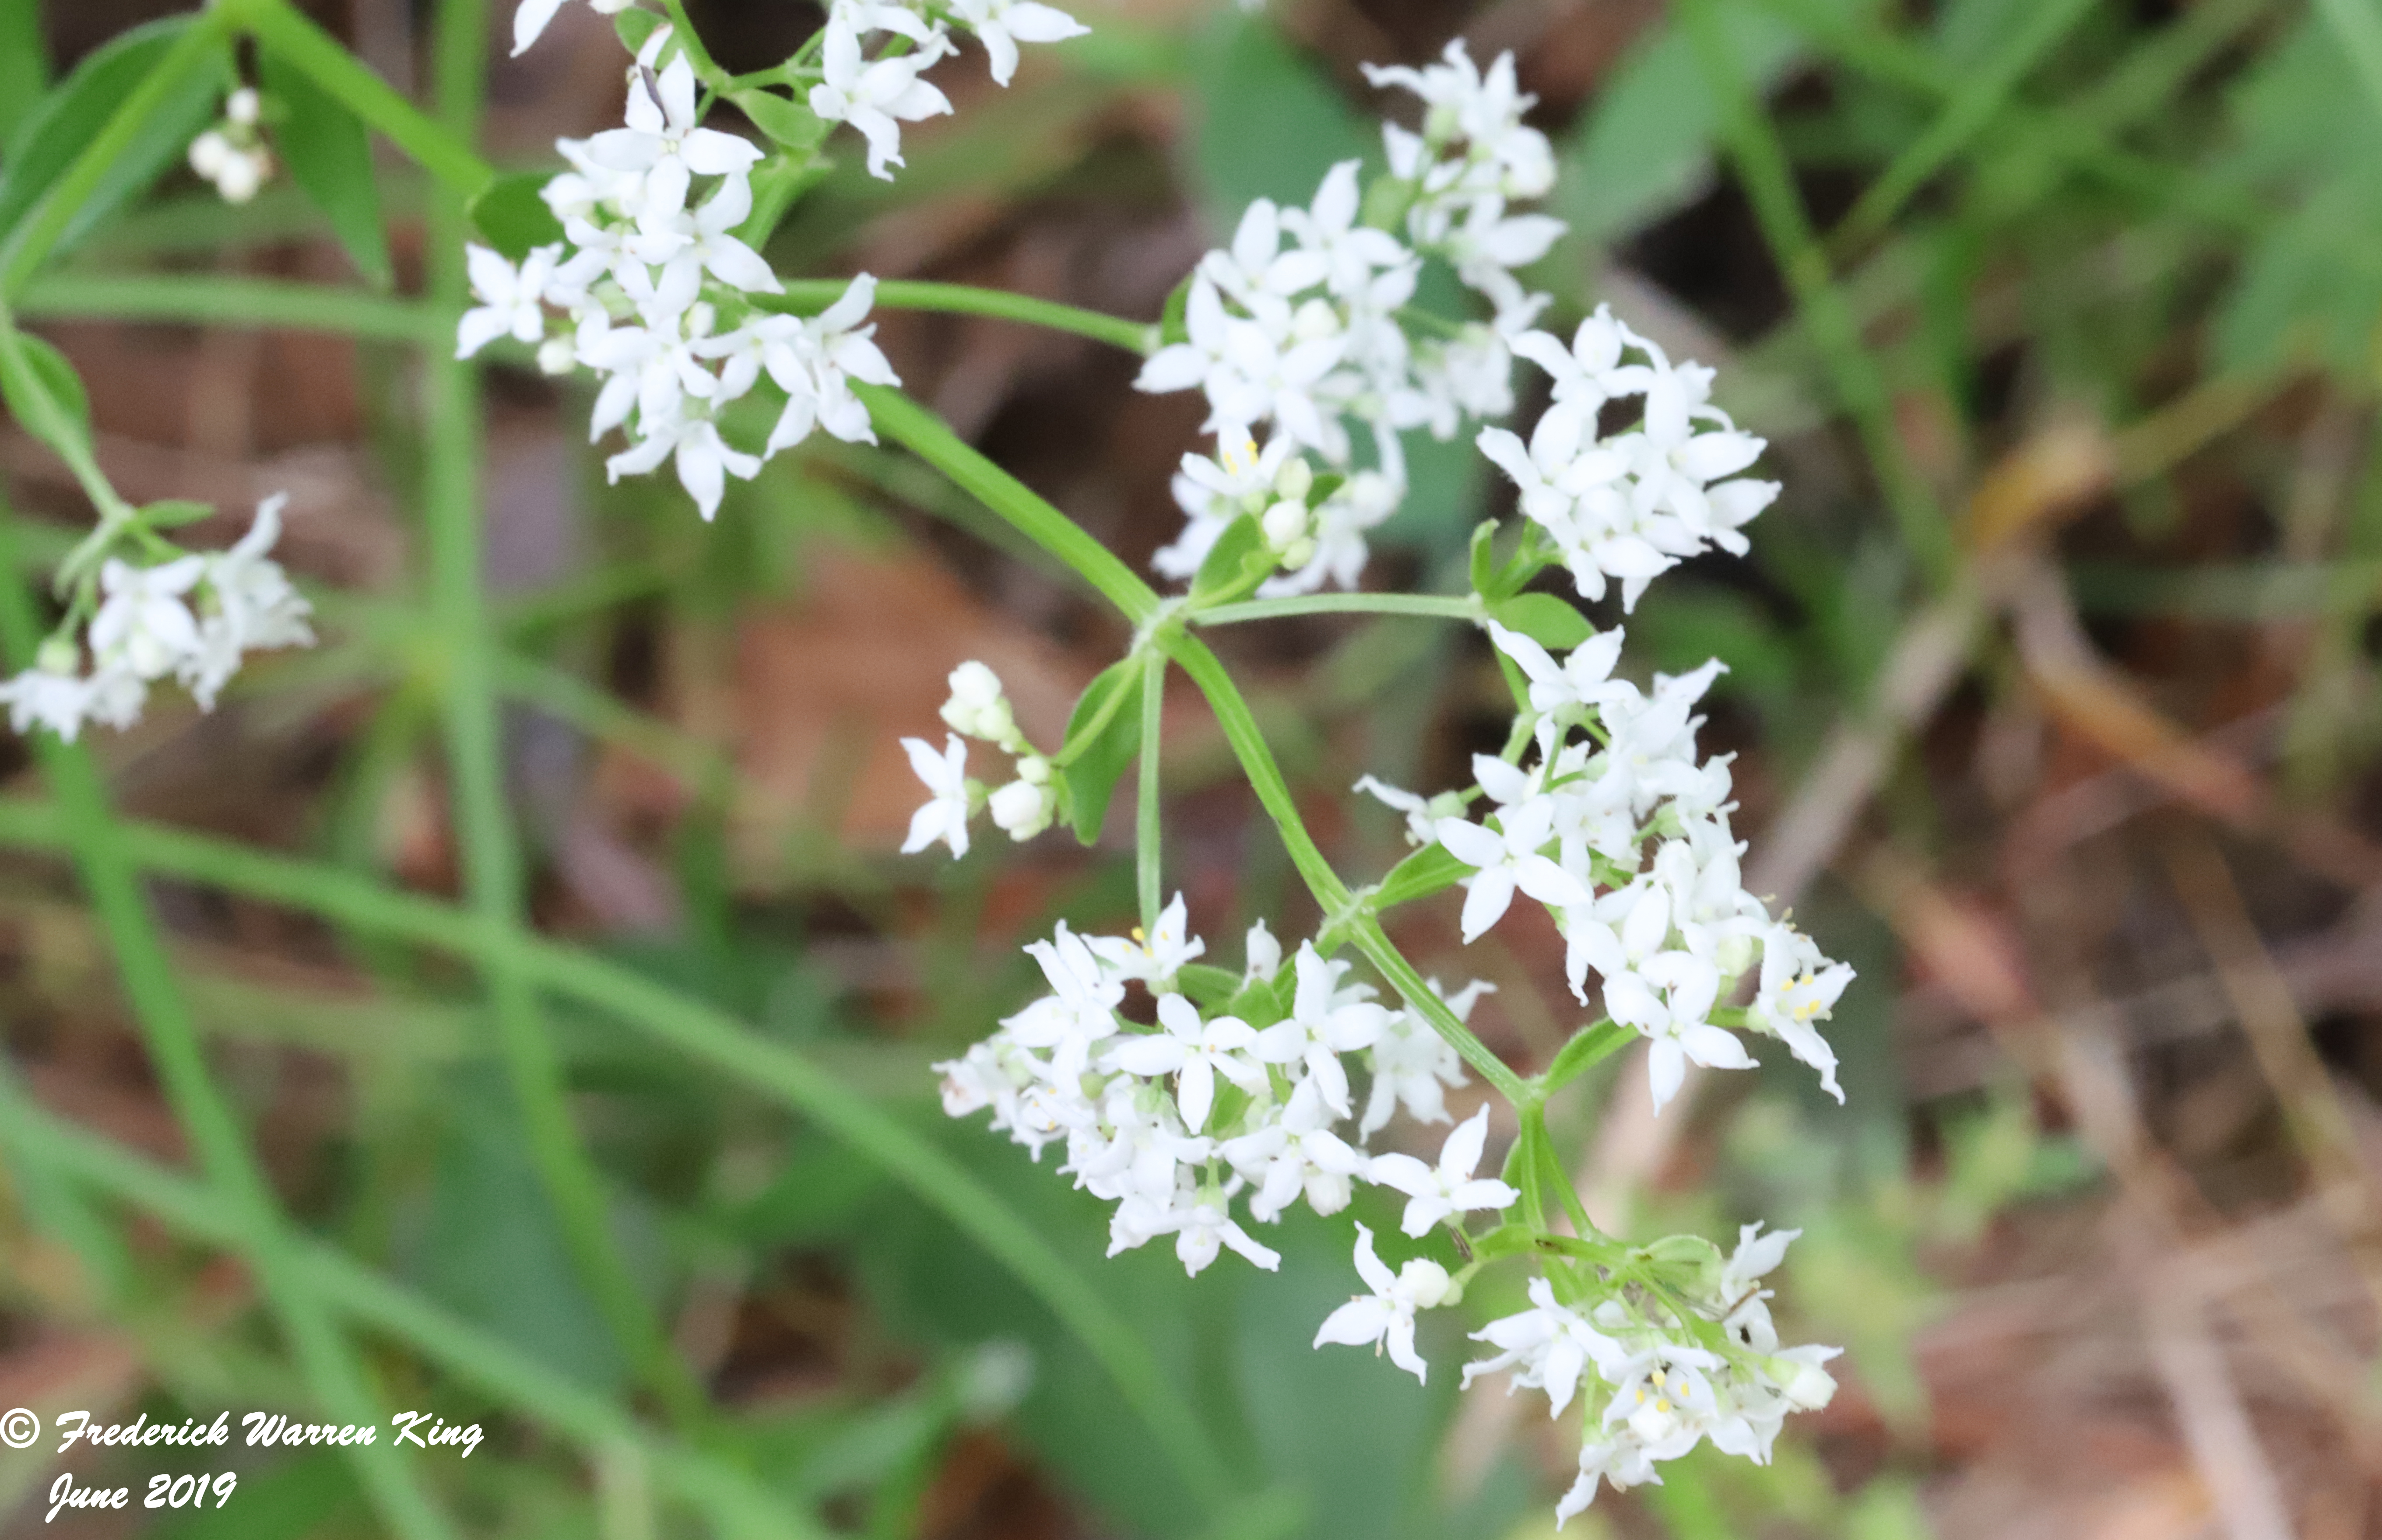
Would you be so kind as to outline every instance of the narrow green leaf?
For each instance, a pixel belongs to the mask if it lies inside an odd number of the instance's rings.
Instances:
[[[1605,1019],[1582,1029],[1565,1044],[1540,1079],[1543,1091],[1551,1094],[1638,1037],[1635,1032]]]
[[[145,505],[137,510],[140,521],[151,530],[164,531],[201,521],[214,516],[215,509],[212,505],[193,500],[178,498],[162,500]]]
[[[539,194],[550,177],[543,173],[524,173],[500,177],[470,201],[469,211],[473,225],[491,246],[509,260],[517,263],[536,247],[561,241],[564,238],[561,225]]]
[[[1080,841],[1087,845],[1096,841],[1114,787],[1137,750],[1140,725],[1137,711],[1145,670],[1137,658],[1126,658],[1109,667],[1093,680],[1076,704],[1061,753],[1062,774],[1069,789],[1071,823]]]
[[[1383,910],[1426,897],[1450,887],[1473,870],[1441,846],[1433,843],[1414,851],[1394,867],[1378,886],[1374,898],[1375,908]]]
[[[1501,624],[1529,638],[1552,651],[1561,652],[1575,648],[1593,635],[1593,629],[1578,609],[1556,595],[1541,593],[1519,594],[1492,606],[1491,615]]]
[[[0,397],[19,425],[72,463],[78,456],[88,455],[91,426],[89,399],[80,377],[67,358],[48,341],[30,334],[18,334],[16,341],[26,367],[22,373],[0,367]]]
[[[1191,592],[1195,605],[1246,591],[1251,561],[1263,556],[1263,534],[1257,517],[1243,513],[1227,526],[1203,560],[1193,581]]]
[[[283,111],[273,142],[296,183],[328,219],[334,234],[363,278],[376,288],[388,289],[394,279],[368,135],[362,120],[301,72],[272,52],[260,49],[258,58],[264,84]]]
[[[1469,547],[1469,577],[1473,591],[1485,598],[1494,598],[1496,569],[1493,549],[1494,536],[1499,526],[1497,520],[1486,519],[1478,524],[1471,534]]]
[[[789,149],[805,153],[816,149],[826,138],[829,126],[804,104],[766,90],[751,89],[731,92],[729,99],[767,137]]]
[[[42,27],[40,0],[0,0],[0,160],[14,160],[18,132],[27,124],[49,86],[49,59]]]
[[[1160,328],[1160,339],[1162,345],[1179,344],[1188,340],[1187,321],[1187,303],[1193,275],[1187,275],[1169,293],[1163,305]]]
[[[191,22],[188,17],[176,17],[124,31],[87,56],[26,116],[11,142],[18,147],[0,172],[0,233],[12,232],[116,111],[167,54]],[[200,69],[175,86],[68,223],[55,249],[62,251],[152,184],[214,116],[228,78],[228,55],[221,55],[213,67]]]
[[[760,251],[799,200],[833,172],[836,163],[825,155],[783,153],[767,158],[752,172],[753,211],[734,233],[738,239]]]

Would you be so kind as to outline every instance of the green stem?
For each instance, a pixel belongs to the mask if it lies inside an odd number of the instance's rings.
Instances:
[[[469,907],[491,932],[526,923],[524,862],[506,791],[494,631],[482,583],[483,542],[479,481],[483,446],[479,378],[475,367],[436,348],[424,361],[425,472],[423,495],[431,623],[444,644],[442,691],[455,823]],[[566,1074],[528,980],[499,959],[482,970],[501,1049],[520,1106],[530,1155],[558,1218],[575,1266],[629,1363],[681,1427],[707,1417],[705,1392],[669,1346],[619,1250],[602,1179],[573,1125]],[[485,0],[441,0],[433,64],[440,120],[448,135],[468,144],[478,122],[487,31]],[[449,315],[465,304],[469,282],[463,261],[468,222],[461,193],[450,186],[433,198],[426,243],[431,308]]]
[[[105,547],[136,510],[118,495],[97,464],[90,442],[87,422],[72,417],[34,366],[8,309],[0,302],[0,383],[9,402],[18,408],[23,427],[59,455],[100,516],[99,525],[60,566],[60,583],[70,583],[88,570],[93,554]]]
[[[1222,625],[1316,614],[1370,614],[1423,617],[1479,622],[1484,616],[1478,597],[1368,593],[1319,594],[1241,602],[1197,610],[1191,617],[1200,625]]]
[[[1153,646],[1146,654],[1141,699],[1142,714],[1136,809],[1136,886],[1144,935],[1154,942],[1161,903],[1161,877],[1160,775],[1163,692],[1168,664],[1164,653]]]
[[[215,14],[309,77],[320,88],[387,139],[460,199],[469,201],[497,178],[495,169],[473,150],[473,134],[459,129],[453,121],[427,116],[286,0],[216,0]]]
[[[324,1243],[301,1241],[290,1247],[293,1267],[323,1302],[354,1322],[388,1334],[521,1416],[580,1443],[592,1453],[628,1444],[640,1449],[667,1485],[730,1534],[807,1540],[826,1533],[743,1472],[638,1424],[609,1400],[512,1346],[390,1282]],[[245,1246],[245,1232],[234,1207],[215,1192],[34,1104],[5,1071],[0,1071],[0,1131],[20,1161],[38,1161],[111,1198],[146,1212],[196,1241],[236,1251]]]
[[[1758,103],[1714,8],[1714,0],[1682,0],[1681,14],[1708,86],[1722,108],[1722,137],[1774,257],[1797,300],[1802,324],[1827,366],[1835,389],[1850,415],[1906,544],[1938,587],[1950,581],[1956,559],[1950,530],[1930,490],[1908,460],[1894,421],[1890,394],[1884,373],[1865,349],[1849,305],[1833,279],[1773,124]]]
[[[325,1414],[338,1421],[376,1425],[382,1415],[353,1351],[293,1265],[289,1230],[238,1120],[212,1080],[192,1019],[129,849],[86,747],[65,744],[44,731],[35,747],[57,800],[56,818],[104,934],[155,1072],[212,1187],[221,1195],[237,1226],[239,1248],[254,1268],[305,1381]],[[448,1540],[454,1533],[393,1446],[352,1446],[346,1451],[383,1522],[406,1540]],[[39,642],[38,621],[13,550],[14,514],[0,505],[0,640],[16,666],[30,666]]]
[[[439,348],[452,346],[451,318],[419,302],[350,289],[284,280],[198,275],[120,275],[50,272],[34,278],[16,306],[20,314],[38,317],[98,318],[285,328]]]
[[[1001,290],[950,283],[907,280],[882,280],[876,286],[875,303],[878,308],[967,314],[1004,319],[1079,335],[1142,356],[1157,346],[1158,326],[1054,301]],[[848,286],[845,280],[786,280],[782,296],[755,298],[761,307],[814,313],[839,299]]]
[[[339,870],[153,825],[128,820],[118,825],[127,857],[144,870],[313,912],[336,923],[413,942],[487,965],[509,966],[539,985],[605,1015],[815,1121],[903,1185],[1018,1278],[1092,1353],[1197,1495],[1218,1501],[1229,1489],[1230,1474],[1198,1417],[1173,1389],[1140,1336],[1031,1228],[970,1172],[853,1088],[791,1049],[752,1032],[721,1011],[578,948],[516,930],[489,928],[463,909],[367,883]],[[0,844],[55,850],[68,844],[58,808],[19,799],[0,798]]]
[[[1073,521],[962,440],[939,418],[895,389],[856,383],[853,390],[869,409],[874,425],[936,468],[1066,565],[1123,612],[1136,627],[1153,618],[1162,601],[1132,569]]]
[[[190,23],[147,77],[118,104],[100,130],[16,227],[0,249],[0,300],[13,299],[49,257],[77,214],[159,106],[190,72],[201,67],[223,41],[220,24],[213,14],[204,14]]]

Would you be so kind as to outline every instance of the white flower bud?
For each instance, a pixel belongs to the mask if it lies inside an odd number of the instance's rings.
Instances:
[[[1287,549],[1308,532],[1308,512],[1305,503],[1285,499],[1276,502],[1265,510],[1261,519],[1261,527],[1268,544],[1278,550]]]
[[[234,204],[243,204],[252,200],[262,186],[270,164],[261,153],[232,151],[219,168],[214,179],[220,195],[226,202]]]
[[[1056,797],[1050,788],[1021,779],[1008,783],[991,793],[988,805],[992,821],[1019,843],[1033,837],[1048,827],[1055,812]]]
[[[1018,778],[1034,785],[1040,786],[1048,783],[1052,774],[1052,766],[1048,759],[1038,754],[1029,753],[1019,758],[1016,764]]]
[[[37,655],[37,666],[43,672],[64,676],[73,676],[80,672],[81,660],[80,646],[69,637],[53,636],[43,642]]]
[[[1279,497],[1304,503],[1313,486],[1314,474],[1310,465],[1304,458],[1295,456],[1284,462],[1275,477],[1273,486]]]
[[[1782,1387],[1782,1393],[1789,1403],[1799,1410],[1818,1410],[1829,1404],[1837,1387],[1834,1377],[1817,1363],[1798,1363],[1791,1365],[1794,1371]]]
[[[233,123],[244,126],[253,126],[260,118],[260,102],[258,94],[252,88],[243,87],[232,92],[226,102],[225,112],[227,118]]]
[[[1453,1289],[1452,1279],[1443,1265],[1428,1258],[1414,1258],[1406,1262],[1401,1269],[1400,1278],[1406,1291],[1419,1308],[1435,1308],[1447,1302]]]
[[[941,711],[942,719],[956,731],[967,736],[1004,745],[1015,739],[1016,731],[1013,714],[998,678],[988,666],[971,659],[953,670],[948,678],[952,694]]]
[[[229,141],[220,131],[211,128],[198,135],[190,143],[188,153],[189,163],[193,172],[211,182],[217,179],[223,166],[235,153]]]
[[[557,376],[570,373],[576,364],[576,353],[573,339],[566,336],[549,337],[540,344],[535,356],[538,369],[546,375]]]
[[[1278,972],[1283,955],[1279,940],[1273,936],[1261,919],[1250,927],[1246,939],[1246,976],[1253,980],[1271,981]]]
[[[1299,306],[1293,318],[1293,336],[1300,341],[1321,340],[1337,335],[1341,328],[1341,317],[1332,303],[1320,298],[1308,300]]]

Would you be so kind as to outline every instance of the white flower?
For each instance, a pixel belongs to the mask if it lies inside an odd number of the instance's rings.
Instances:
[[[1220,1074],[1252,1094],[1264,1084],[1264,1073],[1246,1055],[1259,1038],[1255,1031],[1234,1017],[1222,1016],[1203,1021],[1196,1006],[1180,994],[1166,994],[1157,999],[1160,1033],[1129,1037],[1111,1047],[1111,1062],[1129,1073],[1146,1077],[1176,1076],[1178,1104],[1186,1128],[1195,1134],[1203,1130],[1213,1105],[1216,1077]]]
[[[79,662],[69,646],[62,658],[51,659],[45,647],[43,662],[0,683],[0,701],[8,706],[12,729],[20,736],[35,726],[50,728],[69,745],[76,741],[93,698],[93,682],[77,672]],[[49,666],[50,662],[64,662],[62,669]]]
[[[1216,1189],[1207,1188],[1193,1195],[1170,1221],[1177,1235],[1176,1251],[1188,1274],[1195,1277],[1218,1256],[1221,1248],[1226,1245],[1261,1269],[1278,1271],[1281,1254],[1253,1240],[1231,1216],[1225,1197]]]
[[[1609,1482],[1616,1491],[1651,1482],[1660,1483],[1645,1448],[1632,1439],[1593,1439],[1584,1445],[1579,1453],[1577,1480],[1556,1505],[1556,1526],[1559,1531],[1568,1519],[1587,1509],[1592,1504],[1600,1481]]]
[[[1560,1415],[1591,1371],[1609,1378],[1620,1373],[1630,1356],[1621,1342],[1599,1329],[1581,1314],[1557,1302],[1546,1277],[1536,1277],[1528,1286],[1532,1308],[1492,1322],[1471,1337],[1503,1350],[1497,1357],[1466,1364],[1462,1381],[1467,1388],[1475,1375],[1512,1369],[1514,1387],[1544,1389],[1551,1400],[1550,1416]]]
[[[1756,1067],[1735,1034],[1706,1021],[1717,996],[1718,975],[1711,961],[1681,952],[1660,952],[1634,970],[1605,980],[1605,1008],[1615,1021],[1634,1027],[1650,1039],[1649,1078],[1654,1106],[1658,1112],[1676,1093],[1684,1080],[1687,1061],[1714,1069],[1748,1069]]]
[[[770,315],[750,324],[763,344],[760,356],[772,379],[788,393],[788,402],[770,436],[767,452],[773,454],[802,442],[818,425],[844,442],[877,442],[866,409],[851,390],[851,380],[889,386],[902,383],[873,339],[875,325],[859,325],[873,306],[876,281],[869,274],[856,275],[838,299],[815,318]]]
[[[1367,1159],[1330,1131],[1333,1115],[1323,1102],[1316,1081],[1312,1077],[1300,1082],[1287,1102],[1270,1117],[1253,1112],[1254,1131],[1223,1142],[1219,1150],[1234,1170],[1259,1184],[1249,1204],[1252,1215],[1261,1221],[1271,1223],[1303,1192],[1317,1214],[1329,1215],[1347,1206],[1352,1195],[1352,1179],[1366,1171]]]
[[[1363,1138],[1387,1126],[1394,1107],[1402,1105],[1409,1116],[1425,1124],[1451,1121],[1444,1105],[1443,1087],[1459,1087],[1467,1083],[1460,1055],[1411,1006],[1394,1015],[1368,1056],[1371,1084],[1358,1132]],[[1480,995],[1493,993],[1495,985],[1478,980],[1450,997],[1433,978],[1428,984],[1443,1000],[1459,1021],[1466,1021]]]
[[[1270,982],[1277,975],[1282,957],[1280,943],[1271,933],[1261,918],[1253,923],[1245,938],[1245,980],[1251,982]]]
[[[1367,998],[1370,990],[1342,990],[1338,980],[1349,964],[1325,959],[1309,942],[1303,942],[1295,959],[1296,981],[1291,1017],[1264,1029],[1256,1039],[1255,1057],[1265,1063],[1283,1065],[1303,1063],[1324,1106],[1344,1118],[1350,1112],[1346,1075],[1338,1055],[1368,1048],[1378,1041],[1389,1020],[1389,1011]]]
[[[1066,13],[1037,0],[952,0],[952,15],[976,35],[987,50],[992,78],[1002,86],[1010,84],[1018,62],[1017,43],[1053,43],[1082,35],[1090,31]]]
[[[706,521],[714,517],[724,494],[725,474],[747,481],[757,475],[762,462],[759,458],[735,449],[722,439],[714,422],[706,418],[669,417],[655,422],[640,415],[640,431],[647,436],[630,448],[607,458],[608,478],[614,483],[624,473],[649,473],[666,458],[675,457],[676,474]]]
[[[1427,1364],[1414,1348],[1415,1319],[1418,1310],[1435,1308],[1446,1301],[1453,1289],[1449,1275],[1438,1263],[1423,1258],[1409,1259],[1395,1276],[1376,1257],[1370,1230],[1359,1223],[1354,1255],[1355,1265],[1371,1295],[1356,1297],[1333,1312],[1320,1326],[1313,1344],[1377,1345],[1385,1348],[1392,1362],[1427,1384]]]
[[[275,495],[259,504],[250,531],[229,549],[204,556],[203,581],[213,601],[213,612],[202,617],[200,648],[186,656],[178,673],[182,682],[203,707],[209,710],[247,651],[313,644],[310,602],[290,583],[284,569],[267,555],[277,542],[287,495]]]
[[[1205,954],[1204,940],[1188,935],[1185,898],[1179,890],[1160,913],[1153,930],[1146,934],[1136,925],[1130,938],[1111,936],[1099,938],[1091,944],[1119,977],[1141,982],[1157,991],[1170,990],[1182,967]]]
[[[1520,1193],[1502,1180],[1474,1177],[1484,1149],[1489,1107],[1485,1106],[1447,1135],[1436,1167],[1399,1152],[1374,1157],[1369,1179],[1409,1195],[1401,1227],[1408,1236],[1421,1236],[1441,1222],[1466,1211],[1504,1209],[1519,1200]]]
[[[1280,210],[1270,199],[1257,199],[1245,210],[1229,248],[1206,253],[1198,269],[1235,300],[1252,306],[1260,295],[1285,300],[1322,282],[1332,269],[1328,257],[1319,250],[1282,250],[1283,222]]]
[[[993,790],[988,798],[988,808],[994,824],[1018,843],[1031,839],[1048,828],[1054,816],[1057,804],[1056,792],[1047,779],[1038,782],[1022,776]],[[1047,778],[1047,762],[1036,762],[1043,764]]]
[[[1281,222],[1320,262],[1320,281],[1342,299],[1364,298],[1377,305],[1387,299],[1390,308],[1404,302],[1406,295],[1390,296],[1377,291],[1382,273],[1400,273],[1409,292],[1418,262],[1394,236],[1357,222],[1362,198],[1357,177],[1361,162],[1351,160],[1335,164],[1320,186],[1308,209],[1283,210]]]
[[[1608,400],[1644,393],[1656,368],[1669,367],[1660,349],[1614,317],[1609,305],[1601,304],[1594,314],[1580,324],[1568,348],[1556,338],[1541,331],[1529,331],[1513,338],[1512,351],[1539,364],[1552,377],[1553,401],[1579,403],[1575,409],[1592,417]],[[1647,351],[1654,364],[1623,364],[1625,348],[1633,346]]]
[[[527,253],[518,270],[498,252],[477,244],[465,249],[471,286],[481,305],[466,312],[458,324],[457,359],[470,358],[497,337],[509,335],[522,344],[536,344],[545,335],[546,319],[541,301],[560,261],[560,245],[541,246]]]
[[[1462,798],[1446,792],[1427,800],[1413,792],[1389,785],[1368,774],[1353,784],[1352,791],[1371,795],[1405,817],[1407,844],[1420,846],[1436,842],[1436,826],[1439,819],[1458,815],[1464,810]]]
[[[1014,715],[1005,696],[1005,689],[996,673],[980,660],[965,660],[952,671],[947,679],[950,694],[939,715],[953,731],[997,744],[1005,744],[1015,732]]]
[[[136,568],[117,558],[104,563],[100,579],[103,600],[89,627],[90,645],[103,670],[119,666],[145,682],[175,671],[200,648],[199,627],[184,598],[205,572],[205,557],[187,556],[149,568]]]
[[[700,127],[696,116],[696,80],[689,59],[681,52],[657,74],[642,70],[631,81],[624,116],[626,127],[596,133],[586,143],[586,156],[596,165],[612,172],[643,175],[643,214],[674,213],[683,208],[691,176],[737,176],[748,172],[762,158],[759,149],[737,136]]]
[[[1052,991],[1003,1021],[1003,1027],[1021,1046],[1053,1050],[1048,1068],[1050,1079],[1063,1087],[1073,1087],[1083,1076],[1092,1045],[1111,1036],[1117,1030],[1115,1008],[1123,996],[1124,985],[1083,939],[1062,921],[1050,941],[1032,943],[1024,949],[1036,959]]]
[[[1538,851],[1552,840],[1555,805],[1546,797],[1535,797],[1500,809],[1496,830],[1452,817],[1439,819],[1433,831],[1438,842],[1458,860],[1478,869],[1470,879],[1461,919],[1463,940],[1468,945],[1504,916],[1516,888],[1541,903],[1556,908],[1588,903],[1590,894],[1578,877]]]
[[[916,853],[939,839],[946,843],[955,860],[966,853],[969,844],[967,825],[974,800],[965,776],[965,743],[955,735],[947,735],[946,752],[939,757],[925,740],[910,737],[900,740],[915,773],[930,793],[929,800],[914,813],[902,853]]]
[[[1796,1058],[1820,1071],[1823,1087],[1841,1104],[1845,1097],[1836,1079],[1836,1057],[1815,1025],[1828,1019],[1835,1004],[1856,975],[1848,964],[1830,962],[1811,941],[1782,923],[1764,931],[1760,986],[1749,1011],[1751,1021],[1784,1040]]]
[[[1612,700],[1636,697],[1635,688],[1612,678],[1625,636],[1619,628],[1595,634],[1567,654],[1560,666],[1535,640],[1492,621],[1487,626],[1495,645],[1520,666],[1529,681],[1529,697],[1531,708],[1544,716],[1588,712]]]
[[[863,134],[868,144],[867,162],[871,175],[890,181],[889,166],[906,164],[900,153],[900,121],[915,121],[953,110],[947,97],[937,88],[918,78],[921,70],[937,60],[948,43],[939,36],[915,53],[865,62],[855,31],[831,18],[824,32],[821,82],[811,89],[807,104],[820,118],[832,122],[847,122]]]
[[[655,286],[660,306],[671,312],[683,310],[696,299],[706,270],[720,281],[744,292],[780,293],[783,287],[762,257],[731,233],[752,214],[753,202],[749,179],[741,175],[725,177],[713,196],[696,210],[647,211],[625,246],[628,253],[639,262],[661,266],[662,272]]]
[[[512,55],[518,56],[534,44],[559,9],[562,0],[522,0],[514,14]],[[636,0],[589,0],[591,9],[601,15],[611,15],[628,9]]]

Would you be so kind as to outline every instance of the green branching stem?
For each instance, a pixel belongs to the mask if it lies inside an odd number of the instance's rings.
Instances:
[[[52,821],[60,845],[71,854],[112,952],[125,996],[140,1027],[152,1064],[209,1184],[227,1208],[305,1382],[327,1416],[338,1421],[376,1425],[382,1417],[355,1354],[293,1263],[291,1233],[235,1114],[212,1080],[193,1021],[130,852],[87,748],[42,735],[35,747],[57,801]],[[404,1540],[448,1540],[455,1533],[393,1445],[354,1446],[345,1450],[383,1522]],[[39,640],[39,622],[13,547],[14,515],[0,505],[0,636],[13,667],[31,666]]]
[[[524,863],[506,789],[493,627],[482,580],[482,414],[477,370],[440,348],[424,360],[425,471],[423,495],[432,624],[443,645],[443,707],[457,837],[469,907],[492,931],[520,927],[527,917]],[[522,1115],[528,1148],[580,1275],[629,1363],[681,1425],[694,1425],[708,1415],[704,1391],[673,1351],[620,1254],[602,1179],[573,1123],[564,1069],[530,983],[501,956],[483,968],[491,1012]],[[442,0],[433,66],[440,116],[448,134],[468,143],[475,131],[485,69],[485,0]],[[463,258],[469,222],[460,191],[447,186],[433,199],[427,243],[430,304],[452,316],[466,304],[469,287]],[[262,6],[259,15],[279,17],[279,6]]]
[[[1136,891],[1144,935],[1155,939],[1161,905],[1161,854],[1160,785],[1163,698],[1168,659],[1155,647],[1146,654],[1141,701],[1142,713],[1136,803]]]
[[[603,959],[517,929],[489,926],[467,910],[381,886],[330,866],[278,856],[227,841],[128,820],[117,824],[127,859],[143,870],[312,912],[339,924],[436,949],[480,964],[510,968],[539,988],[602,1014],[817,1124],[909,1190],[1019,1279],[1094,1355],[1196,1494],[1220,1500],[1229,1485],[1228,1471],[1202,1423],[1168,1381],[1146,1344],[1079,1274],[977,1179],[860,1093],[792,1050],[751,1031],[726,1014]],[[59,807],[0,797],[0,844],[58,851],[69,843]]]
[[[952,283],[888,279],[877,283],[874,302],[878,308],[933,312],[1004,319],[1069,333],[1103,342],[1136,354],[1147,354],[1157,346],[1158,326],[1030,296]],[[761,307],[813,314],[842,296],[846,280],[785,280],[782,295],[754,297]]]
[[[1357,593],[1323,593],[1226,604],[1199,610],[1193,617],[1200,625],[1222,625],[1318,614],[1362,614],[1443,618],[1480,622],[1486,613],[1476,595],[1451,596],[1422,594]]]

